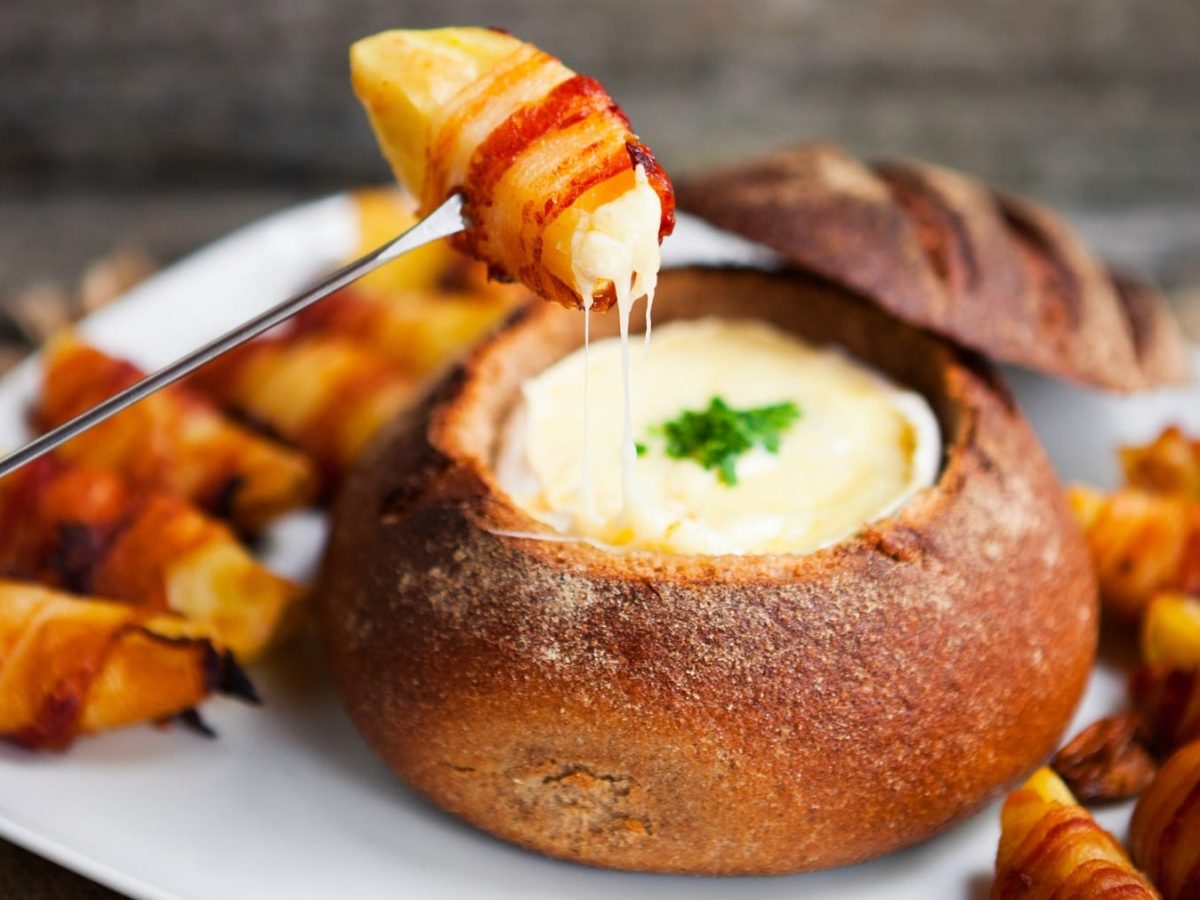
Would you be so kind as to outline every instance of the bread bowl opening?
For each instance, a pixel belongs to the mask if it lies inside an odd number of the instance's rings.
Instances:
[[[589,457],[592,497],[582,491],[583,339],[579,315],[553,308],[529,310],[477,354],[457,420],[474,436],[460,448],[489,448],[479,464],[494,490],[516,509],[516,533],[548,540],[588,543],[613,552],[643,551],[683,555],[798,555],[835,544],[874,522],[891,517],[937,481],[958,426],[945,379],[948,348],[938,340],[906,326],[843,291],[797,275],[774,276],[750,271],[695,269],[665,273],[654,309],[655,347],[645,356],[635,340],[635,429],[640,445],[636,472],[641,508],[626,508],[620,467],[610,445],[607,460],[598,450],[619,436],[615,317],[593,316],[589,360]],[[714,400],[723,407],[715,418],[750,415],[750,446],[732,455],[686,452],[687,427],[712,425]],[[790,403],[795,414],[782,428],[755,429],[760,412],[781,412]]]

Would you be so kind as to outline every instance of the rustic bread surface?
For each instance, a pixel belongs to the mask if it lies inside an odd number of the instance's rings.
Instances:
[[[905,321],[925,327],[998,360],[1024,365],[1059,377],[1116,390],[1135,390],[1188,380],[1190,367],[1186,343],[1164,300],[1153,288],[1112,275],[1060,218],[1034,203],[998,192],[962,174],[930,164],[906,160],[866,164],[834,144],[810,144],[682,181],[676,188],[681,206],[722,228],[769,246],[797,265],[863,294]]]
[[[854,863],[924,839],[967,815],[1032,769],[1051,752],[1084,687],[1096,641],[1096,588],[1087,553],[1042,449],[1005,391],[980,361],[842,292],[808,278],[725,271],[665,273],[655,307],[656,322],[706,314],[767,320],[819,343],[834,342],[929,397],[945,433],[946,455],[940,481],[894,516],[829,549],[803,556],[709,557],[607,553],[585,545],[529,538],[548,530],[516,508],[496,483],[490,464],[500,428],[522,381],[580,345],[579,318],[547,304],[523,311],[372,449],[341,497],[317,605],[335,682],[358,729],[399,776],[434,802],[495,835],[553,856],[622,869],[714,874],[795,872]],[[596,338],[613,333],[616,317],[596,316],[591,323]]]

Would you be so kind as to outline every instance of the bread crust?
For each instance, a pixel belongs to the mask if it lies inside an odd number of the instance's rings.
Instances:
[[[938,483],[891,517],[830,548],[806,556],[712,557],[606,553],[591,547],[519,536],[548,530],[517,509],[497,485],[490,464],[499,428],[521,382],[580,344],[580,320],[546,303],[522,311],[369,451],[341,497],[317,602],[331,673],[357,728],[397,775],[436,803],[495,835],[553,856],[621,869],[712,874],[786,873],[854,863],[926,838],[974,811],[1049,755],[1080,696],[1096,649],[1096,588],[1087,553],[1043,451],[1005,390],[981,361],[836,289],[808,278],[738,270],[664,272],[655,306],[656,322],[705,315],[762,318],[819,343],[835,342],[928,397],[946,434],[946,459]],[[612,316],[592,318],[597,339],[616,329]]]
[[[863,294],[904,321],[929,328],[985,355],[1079,382],[1117,390],[1136,390],[1189,380],[1191,367],[1187,344],[1165,301],[1153,288],[1110,273],[1065,222],[1042,206],[998,191],[959,172],[910,159],[863,163],[838,145],[809,144],[681,181],[676,188],[680,206],[717,225],[773,248],[799,266]]]

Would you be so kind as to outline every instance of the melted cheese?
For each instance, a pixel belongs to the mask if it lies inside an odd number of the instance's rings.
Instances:
[[[668,324],[660,329],[650,350],[630,361],[632,383],[640,388],[631,403],[629,428],[636,440],[648,443],[648,453],[634,458],[623,415],[622,341],[610,338],[571,355],[524,385],[521,400],[508,424],[496,464],[500,484],[525,511],[569,538],[590,540],[615,549],[646,549],[685,554],[752,554],[805,553],[839,541],[869,522],[894,512],[915,492],[934,483],[942,453],[937,422],[926,401],[834,349],[817,348],[768,325],[756,322],[705,319]],[[738,409],[792,401],[801,408],[801,418],[786,432],[777,455],[756,448],[737,460],[738,483],[731,488],[694,461],[668,458],[660,438],[647,438],[651,427],[706,406],[714,395]],[[585,456],[590,473],[591,497],[580,496]],[[637,484],[636,502],[628,503],[629,467]],[[580,403],[580,382],[590,381],[588,405]],[[586,424],[588,453],[582,443]]]
[[[635,455],[630,406],[631,387],[628,356],[629,322],[634,302],[646,296],[646,339],[649,344],[652,305],[661,261],[659,238],[662,212],[661,201],[649,183],[643,165],[597,186],[585,195],[547,229],[548,252],[544,258],[545,264],[575,287],[585,310],[585,359],[590,341],[590,316],[595,294],[613,285],[620,324],[623,396],[622,481],[624,505],[637,505],[640,497],[633,460]],[[582,457],[577,487],[578,503],[590,519],[594,512],[593,488],[590,475],[588,417],[582,417]],[[583,407],[590,408],[589,366],[582,365]],[[568,262],[570,270],[568,279],[562,267]]]
[[[659,231],[662,213],[660,199],[649,184],[643,166],[635,168],[633,186],[615,198],[599,206],[592,212],[581,211],[570,239],[570,258],[573,285],[583,299],[585,308],[591,305],[593,295],[611,282],[615,286],[619,303],[624,292],[628,302],[644,296],[652,296],[656,285],[660,261]]]

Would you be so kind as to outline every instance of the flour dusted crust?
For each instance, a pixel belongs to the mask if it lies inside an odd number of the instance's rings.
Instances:
[[[797,265],[865,295],[902,320],[925,327],[992,357],[1080,382],[1118,390],[1135,390],[1188,380],[1191,369],[1187,345],[1163,298],[1153,288],[1108,271],[1064,221],[1040,205],[1001,192],[954,170],[911,160],[864,163],[834,144],[807,144],[727,168],[700,174],[676,185],[681,206],[718,226],[774,248]]]
[[[1083,689],[1096,641],[1096,588],[1085,548],[1042,449],[1008,395],[982,362],[826,284],[796,276],[692,270],[664,274],[655,307],[656,322],[709,315],[761,318],[817,343],[834,342],[930,399],[946,436],[946,461],[938,483],[894,516],[831,548],[807,556],[703,557],[606,553],[591,547],[519,536],[547,529],[521,512],[497,487],[489,459],[520,382],[576,348],[581,338],[578,318],[545,304],[523,311],[375,445],[341,497],[317,603],[331,670],[355,725],[396,774],[437,804],[502,838],[566,860],[626,869],[713,874],[795,872],[854,863],[926,838],[968,814],[1035,767],[1051,751]],[[617,324],[603,315],[592,319],[593,336],[606,337]]]

